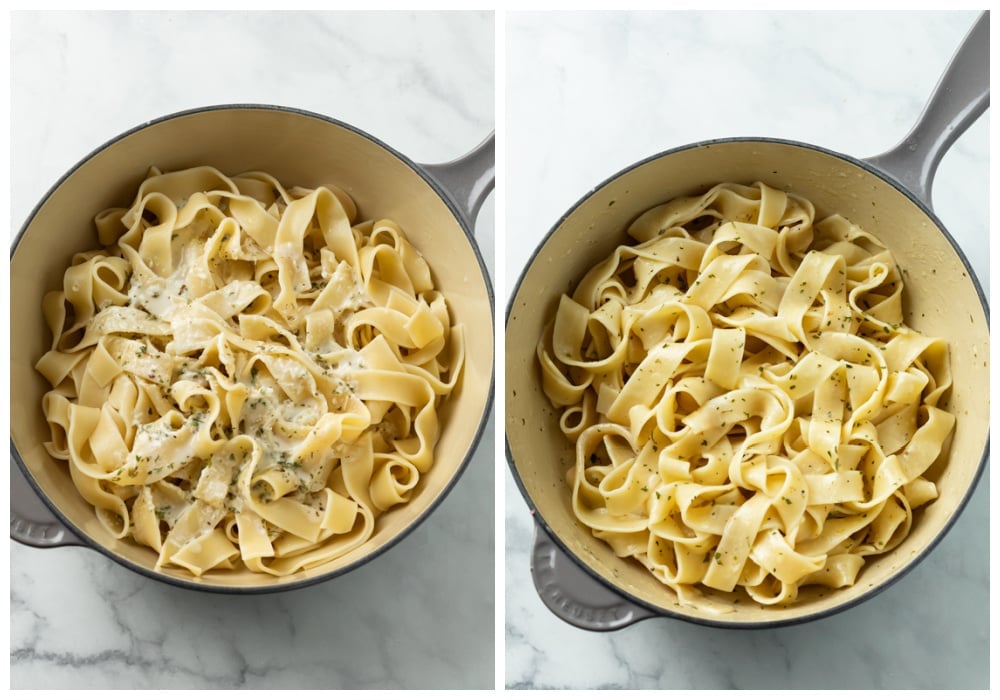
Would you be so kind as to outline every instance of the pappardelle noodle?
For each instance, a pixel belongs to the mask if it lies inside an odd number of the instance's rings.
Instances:
[[[67,461],[73,482],[108,531],[156,550],[159,567],[183,567],[198,577],[208,570],[240,568],[280,576],[323,564],[354,550],[371,537],[379,514],[409,500],[432,462],[439,433],[438,407],[457,383],[465,355],[463,329],[451,323],[444,296],[435,288],[429,266],[394,221],[372,220],[356,223],[357,209],[349,195],[334,186],[288,189],[266,172],[249,172],[231,178],[208,166],[167,173],[151,170],[129,208],[104,211],[95,217],[101,249],[75,254],[60,290],[45,295],[44,314],[54,342],[35,367],[53,385],[42,400],[52,439],[45,446],[53,457]]]
[[[675,592],[680,603],[715,607],[720,596],[706,593],[741,589],[761,605],[793,603],[803,586],[852,586],[867,558],[897,548],[909,531],[913,510],[938,497],[936,486],[925,474],[949,439],[955,417],[939,406],[952,383],[947,342],[918,333],[903,323],[901,271],[880,240],[836,214],[814,222],[814,206],[804,198],[758,183],[752,186],[722,183],[699,196],[681,197],[645,212],[627,228],[632,243],[622,245],[585,275],[571,296],[564,295],[537,348],[544,391],[560,412],[560,428],[575,445],[575,462],[567,475],[575,516],[622,558],[634,557]]]

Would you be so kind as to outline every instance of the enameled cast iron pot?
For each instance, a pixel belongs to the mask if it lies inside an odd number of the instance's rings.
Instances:
[[[786,625],[827,616],[870,598],[915,566],[942,538],[963,509],[983,471],[988,455],[989,343],[987,301],[966,259],[930,208],[930,189],[936,167],[945,150],[988,107],[988,14],[981,17],[956,54],[913,130],[896,149],[864,161],[811,145],[772,139],[740,138],[697,143],[655,155],[619,172],[587,194],[553,227],[533,255],[509,301],[506,324],[506,450],[513,476],[536,519],[536,540],[531,563],[535,586],[546,605],[563,620],[589,630],[613,630],[652,616],[666,616],[712,626],[741,628]],[[746,597],[724,617],[678,605],[676,596],[638,563],[620,559],[574,518],[564,474],[573,461],[573,448],[558,429],[558,415],[541,390],[534,343],[554,313],[560,295],[574,288],[585,272],[623,242],[626,226],[645,210],[676,197],[702,192],[713,184],[726,181],[749,184],[759,180],[806,197],[816,205],[817,218],[837,212],[885,241],[906,273],[905,302],[908,324],[921,332],[950,339],[954,384],[948,404],[958,417],[950,450],[927,473],[937,481],[941,497],[915,513],[912,530],[899,548],[866,564],[854,586],[837,590],[802,590],[796,605],[766,609]]]
[[[73,544],[87,546],[144,575],[185,587],[218,592],[261,592],[283,590],[323,581],[352,569],[382,553],[409,533],[441,502],[463,472],[483,430],[493,396],[493,291],[472,231],[477,212],[494,184],[494,140],[492,135],[466,156],[442,165],[419,165],[359,129],[318,114],[266,105],[223,105],[173,114],[123,133],[82,160],[51,189],[28,219],[13,245],[11,257],[11,320],[11,456],[11,536],[24,544],[41,547]],[[154,572],[155,551],[108,535],[71,482],[65,465],[49,457],[42,444],[51,437],[40,406],[46,382],[32,367],[51,342],[40,309],[45,292],[59,288],[73,253],[98,247],[92,216],[108,206],[127,206],[151,165],[166,171],[209,164],[230,175],[254,169],[269,172],[286,186],[336,184],[355,198],[360,218],[387,217],[399,223],[430,264],[436,283],[447,299],[455,323],[465,324],[467,345],[466,363],[458,387],[440,411],[443,424],[434,466],[424,476],[411,501],[378,517],[372,539],[343,557],[310,570],[278,578],[252,572],[208,572],[200,578],[173,567]]]

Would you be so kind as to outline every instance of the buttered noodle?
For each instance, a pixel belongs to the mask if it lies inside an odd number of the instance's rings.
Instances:
[[[937,497],[936,485],[925,474],[949,439],[955,417],[939,407],[951,384],[947,343],[916,332],[903,323],[901,273],[888,249],[875,237],[835,214],[816,222],[811,202],[759,183],[753,186],[721,184],[698,196],[680,198],[646,211],[627,230],[632,240],[590,270],[570,296],[564,295],[537,348],[545,394],[561,410],[560,427],[575,446],[575,463],[567,474],[575,516],[622,558],[633,557],[676,592],[680,603],[709,605],[705,592],[742,590],[761,605],[792,603],[804,585],[852,586],[866,558],[893,550],[908,535],[913,510]]]
[[[130,538],[159,552],[157,567],[177,566],[199,575],[209,570],[239,567],[280,576],[315,566],[349,553],[371,537],[379,514],[408,500],[431,465],[439,432],[438,405],[455,388],[465,356],[462,327],[451,324],[444,297],[434,287],[429,266],[394,222],[385,219],[353,223],[358,213],[350,197],[336,187],[288,188],[261,171],[229,177],[208,166],[170,173],[151,171],[129,208],[104,211],[96,219],[101,249],[75,254],[61,290],[46,295],[43,310],[54,341],[36,367],[52,385],[42,405],[53,436],[47,451],[68,463],[73,482],[115,537]]]

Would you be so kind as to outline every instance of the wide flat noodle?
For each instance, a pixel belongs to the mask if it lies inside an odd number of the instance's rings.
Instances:
[[[902,278],[889,250],[876,238],[837,215],[816,222],[811,202],[760,183],[749,186],[726,183],[699,195],[677,199],[644,212],[627,230],[634,242],[622,245],[586,274],[571,295],[564,295],[537,348],[543,391],[562,413],[559,426],[576,447],[575,464],[567,473],[575,516],[620,556],[636,558],[688,604],[709,605],[704,592],[741,590],[764,606],[791,603],[805,585],[852,586],[866,558],[897,548],[909,531],[913,510],[937,497],[936,485],[924,476],[946,446],[956,418],[942,406],[952,382],[946,341],[924,336],[902,324]]]
[[[464,360],[464,330],[451,322],[444,297],[434,288],[430,267],[394,221],[354,221],[358,207],[336,186],[288,189],[267,173],[255,172],[229,177],[209,166],[168,173],[151,170],[129,208],[103,211],[95,217],[102,249],[77,254],[64,276],[63,289],[47,294],[42,309],[54,340],[36,367],[52,386],[42,405],[53,436],[46,449],[57,459],[67,460],[73,482],[114,537],[130,538],[159,552],[157,567],[182,567],[198,577],[209,570],[245,568],[278,576],[323,564],[355,550],[372,536],[378,514],[410,501],[431,466],[441,427],[437,411],[458,382]]]

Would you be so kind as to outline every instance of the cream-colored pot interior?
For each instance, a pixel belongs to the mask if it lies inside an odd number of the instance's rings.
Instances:
[[[443,424],[435,465],[424,475],[412,501],[378,517],[373,538],[341,559],[282,579],[246,571],[207,573],[199,579],[173,567],[160,572],[159,577],[209,588],[283,587],[333,575],[375,555],[402,536],[436,505],[457,479],[478,438],[492,392],[493,336],[490,294],[479,259],[459,220],[435,189],[403,159],[366,136],[316,115],[268,108],[238,107],[194,112],[170,118],[129,133],[90,157],[62,181],[39,207],[24,232],[11,258],[11,433],[13,445],[33,479],[54,508],[93,544],[138,569],[152,570],[156,556],[152,550],[109,536],[71,482],[65,465],[50,458],[41,443],[51,438],[40,407],[47,382],[32,368],[51,341],[41,313],[41,299],[47,291],[58,288],[73,253],[98,247],[92,216],[108,206],[128,206],[150,165],[169,170],[208,164],[230,175],[249,170],[266,170],[285,184],[313,187],[329,183],[348,191],[358,205],[359,218],[388,217],[399,223],[430,264],[437,284],[446,297],[455,322],[465,325],[468,347],[463,378],[441,412]]]
[[[989,421],[988,328],[986,314],[968,270],[934,220],[898,189],[852,161],[819,150],[785,142],[738,140],[704,144],[655,157],[612,179],[576,206],[553,231],[535,255],[509,305],[506,332],[506,431],[515,477],[537,515],[571,557],[600,580],[638,602],[668,614],[711,624],[742,625],[781,624],[827,614],[872,594],[922,557],[945,531],[970,494],[984,460]],[[750,184],[759,181],[805,196],[817,206],[817,217],[837,212],[880,237],[893,251],[906,274],[907,323],[922,332],[951,340],[954,385],[948,406],[958,417],[951,449],[927,474],[936,475],[941,497],[916,513],[912,532],[899,548],[866,564],[853,588],[804,590],[794,606],[767,609],[744,597],[724,620],[704,611],[677,607],[675,595],[639,564],[621,559],[574,519],[564,474],[573,461],[572,448],[558,429],[557,416],[541,389],[534,347],[546,321],[553,316],[560,295],[573,289],[586,271],[624,241],[624,228],[644,210],[678,196],[699,193],[722,181]],[[730,603],[735,595],[721,594]]]

